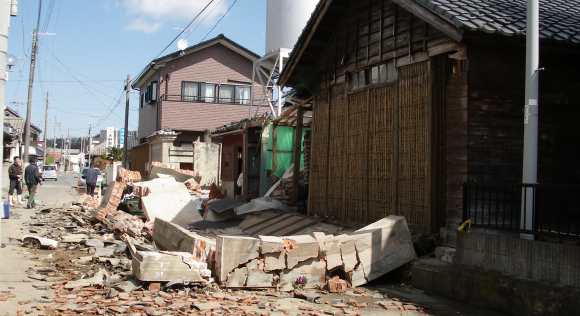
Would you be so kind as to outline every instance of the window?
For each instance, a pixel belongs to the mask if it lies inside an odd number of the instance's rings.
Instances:
[[[140,96],[140,108],[143,108],[145,101],[145,93],[142,93]]]
[[[235,103],[238,104],[242,104],[249,105],[251,100],[251,96],[250,95],[251,91],[251,87],[249,86],[235,86]]]
[[[394,61],[385,64],[381,64],[367,69],[352,73],[350,76],[350,89],[352,90],[364,87],[368,85],[376,84],[390,81],[396,79],[396,70]]]
[[[199,83],[189,82],[183,82],[182,85],[182,101],[197,101],[199,96]]]
[[[182,82],[182,89],[181,100],[191,102],[225,103],[228,104],[240,104],[249,105],[251,101],[251,86],[237,85],[219,85],[212,83]]]
[[[235,91],[235,86],[231,85],[221,85],[219,88],[219,103],[234,103]]]
[[[151,104],[157,101],[157,81],[151,81],[147,86],[146,92],[145,95],[145,101],[147,104]]]

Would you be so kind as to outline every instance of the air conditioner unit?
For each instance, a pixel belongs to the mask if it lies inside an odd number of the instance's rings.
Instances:
[[[147,90],[145,94],[145,101],[147,104],[151,104],[157,101],[157,81],[151,81],[147,86]]]

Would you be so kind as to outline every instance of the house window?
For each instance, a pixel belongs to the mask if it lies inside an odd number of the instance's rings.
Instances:
[[[231,85],[221,85],[219,88],[219,103],[234,103],[235,95],[235,86]]]
[[[251,86],[235,85],[219,85],[212,83],[186,82],[182,82],[182,88],[181,101],[196,102],[221,103],[232,104],[240,104],[249,105],[251,100]]]
[[[145,93],[142,93],[140,96],[140,108],[143,108],[145,101]]]
[[[352,90],[364,87],[369,85],[387,82],[396,79],[396,70],[394,61],[386,64],[382,64],[363,70],[357,72],[351,73],[350,78],[350,89]]]
[[[251,92],[251,87],[249,86],[235,86],[235,103],[238,104],[242,104],[249,105],[251,100],[250,94]]]
[[[183,82],[182,85],[182,101],[197,101],[199,98],[199,83],[189,82]]]

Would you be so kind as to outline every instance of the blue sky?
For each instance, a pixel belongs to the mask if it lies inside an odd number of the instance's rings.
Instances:
[[[50,91],[47,138],[53,138],[55,115],[61,121],[57,129],[57,137],[70,131],[71,136],[88,135],[89,122],[93,122],[93,133],[108,126],[123,127],[124,123],[125,104],[124,81],[129,73],[132,79],[180,33],[172,28],[184,28],[212,0],[107,0],[103,1],[85,0],[68,1],[56,0],[43,0],[39,32],[57,34],[53,36],[41,36],[37,58],[31,116],[31,122],[44,130],[46,92]],[[211,38],[221,33],[262,56],[265,48],[266,0],[238,0],[224,18],[225,13],[235,0],[215,0],[190,27],[196,30],[185,35],[190,46],[199,43],[204,37]],[[10,19],[8,53],[18,57],[18,63],[10,72],[6,87],[6,105],[16,110],[15,102],[22,102],[19,111],[21,116],[26,116],[26,109],[33,29],[37,23],[39,0],[20,0],[17,16]],[[138,93],[131,90],[129,130],[136,130],[138,126]],[[177,50],[177,41],[161,54],[168,54]],[[97,115],[102,118],[90,118],[89,115]]]

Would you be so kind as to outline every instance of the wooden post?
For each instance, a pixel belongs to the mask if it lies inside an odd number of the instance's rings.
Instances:
[[[297,206],[299,190],[300,166],[302,132],[303,119],[304,111],[302,107],[299,107],[297,115],[297,121],[294,133],[294,144],[293,159],[294,165],[293,170],[293,174],[292,193],[291,202],[293,206]]]
[[[242,165],[243,179],[242,196],[244,197],[248,195],[249,189],[249,170],[248,147],[248,127],[246,123],[243,128],[243,136],[242,159]]]

